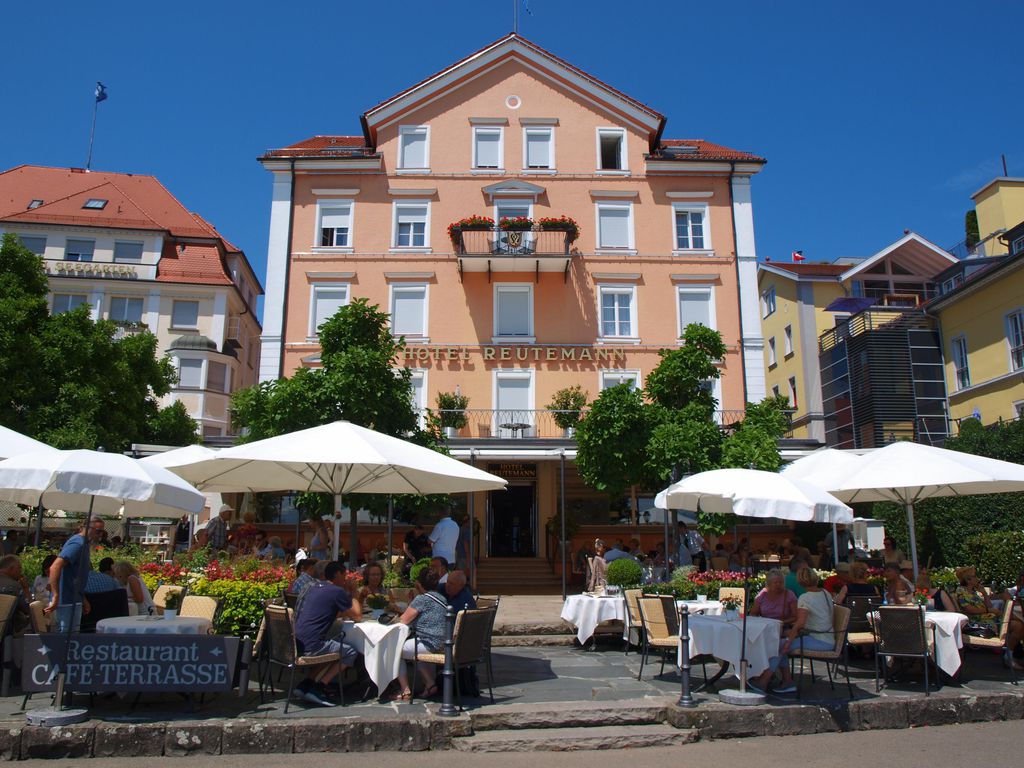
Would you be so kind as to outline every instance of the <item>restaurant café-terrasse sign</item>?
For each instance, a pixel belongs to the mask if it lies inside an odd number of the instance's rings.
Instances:
[[[516,362],[587,362],[612,366],[625,362],[627,352],[625,348],[559,345],[547,346],[484,346],[478,347],[413,345],[405,347],[402,358],[407,362],[423,362],[431,360],[443,362],[470,362],[474,355],[480,355],[485,362],[511,361]]]
[[[55,691],[56,673],[63,662],[67,643],[66,687],[79,692],[180,692],[191,693],[228,691],[241,683],[234,678],[239,659],[239,637],[207,635],[184,635],[74,634],[69,640],[65,634],[24,635],[23,642],[22,689],[26,692]]]

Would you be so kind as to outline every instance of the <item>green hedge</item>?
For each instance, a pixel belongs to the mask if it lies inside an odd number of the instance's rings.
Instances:
[[[963,548],[967,556],[966,561],[975,564],[979,578],[984,582],[997,582],[1003,585],[1011,585],[1016,583],[1020,573],[1024,572],[1024,533],[1017,531],[1009,532],[989,532],[974,536],[963,542]]]
[[[631,558],[622,557],[608,564],[606,578],[608,584],[625,588],[641,584],[643,580],[643,570],[641,565]]]

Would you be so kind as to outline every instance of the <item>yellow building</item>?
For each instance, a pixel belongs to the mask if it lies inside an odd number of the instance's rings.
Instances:
[[[844,259],[837,263],[785,262],[764,262],[759,264],[758,279],[765,353],[766,391],[787,396],[794,411],[790,437],[813,439],[826,443],[826,414],[822,394],[819,337],[872,305],[916,307],[937,294],[935,275],[957,261],[952,255],[915,233],[909,233],[867,259]]]
[[[1011,244],[1002,235],[1024,220],[1024,178],[1016,177],[997,177],[972,195],[977,215],[980,241],[973,253],[979,256],[995,256],[1010,253]],[[1024,237],[1018,234],[1017,238]]]
[[[943,295],[929,303],[926,310],[939,318],[942,339],[951,428],[955,434],[962,419],[975,418],[985,424],[1024,416],[1024,220],[1004,234],[999,241],[1015,249],[1011,255],[997,259],[974,259],[961,262],[941,276]]]

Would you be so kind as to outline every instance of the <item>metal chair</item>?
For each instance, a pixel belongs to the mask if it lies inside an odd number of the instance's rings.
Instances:
[[[490,615],[491,609],[461,610],[456,617],[454,630],[452,656],[454,669],[456,698],[460,711],[462,710],[461,695],[458,674],[460,669],[487,663],[487,655],[485,651],[486,638],[493,619]],[[417,650],[414,656],[414,663],[411,689],[410,704],[414,701],[415,680],[417,680],[418,666],[421,661],[443,666],[445,661],[444,651],[437,653],[421,653]],[[492,681],[489,675],[488,684],[491,703],[494,704]]]
[[[637,601],[643,629],[643,650],[638,680],[642,678],[643,669],[652,647],[662,653],[661,669],[659,675],[664,673],[665,659],[670,652],[678,652],[679,642],[679,628],[674,598],[670,596],[660,596],[656,597],[642,597]]]
[[[847,645],[855,647],[869,647],[873,650],[875,643],[875,631],[867,616],[881,603],[881,599],[860,595],[851,595],[846,597],[846,607],[850,609],[850,614],[847,633]]]
[[[313,668],[341,662],[341,653],[316,655],[299,655],[295,637],[293,611],[285,606],[268,605],[264,612],[268,650],[267,660],[269,665],[275,665],[290,671],[284,712],[287,713],[294,687],[294,676],[297,668]],[[271,693],[274,693],[272,678],[268,675]],[[344,704],[344,695],[342,690],[339,703]]]
[[[930,695],[929,666],[933,662],[930,650],[935,644],[935,626],[925,628],[924,613],[918,606],[879,606],[874,615],[874,622],[876,638],[875,655],[875,671],[876,693],[882,688],[880,672],[884,670],[888,657],[921,659],[924,665],[924,679],[926,696]]]
[[[15,611],[18,603],[18,597],[6,594],[0,594],[0,636],[2,644],[0,648],[0,659],[2,659],[2,683],[0,683],[0,696],[6,697],[9,692],[10,682],[13,670],[13,639],[12,631]]]
[[[795,664],[795,659],[800,658],[800,675],[798,679],[797,692],[798,699],[802,697],[803,663],[805,659],[809,660],[813,679],[813,660],[825,661],[831,689],[835,689],[833,678],[832,667],[835,666],[837,677],[839,663],[843,662],[850,700],[854,698],[851,681],[849,676],[848,657],[847,632],[852,610],[844,606],[834,605],[833,610],[832,634],[834,639],[834,645],[832,649],[819,651],[802,648],[790,651],[790,663]],[[807,633],[801,633],[801,637],[805,637]]]

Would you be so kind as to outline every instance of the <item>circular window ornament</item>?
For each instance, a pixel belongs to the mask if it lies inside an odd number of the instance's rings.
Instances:
[[[506,105],[509,109],[518,109],[521,105],[521,100],[519,96],[513,95],[507,96],[505,101]]]

